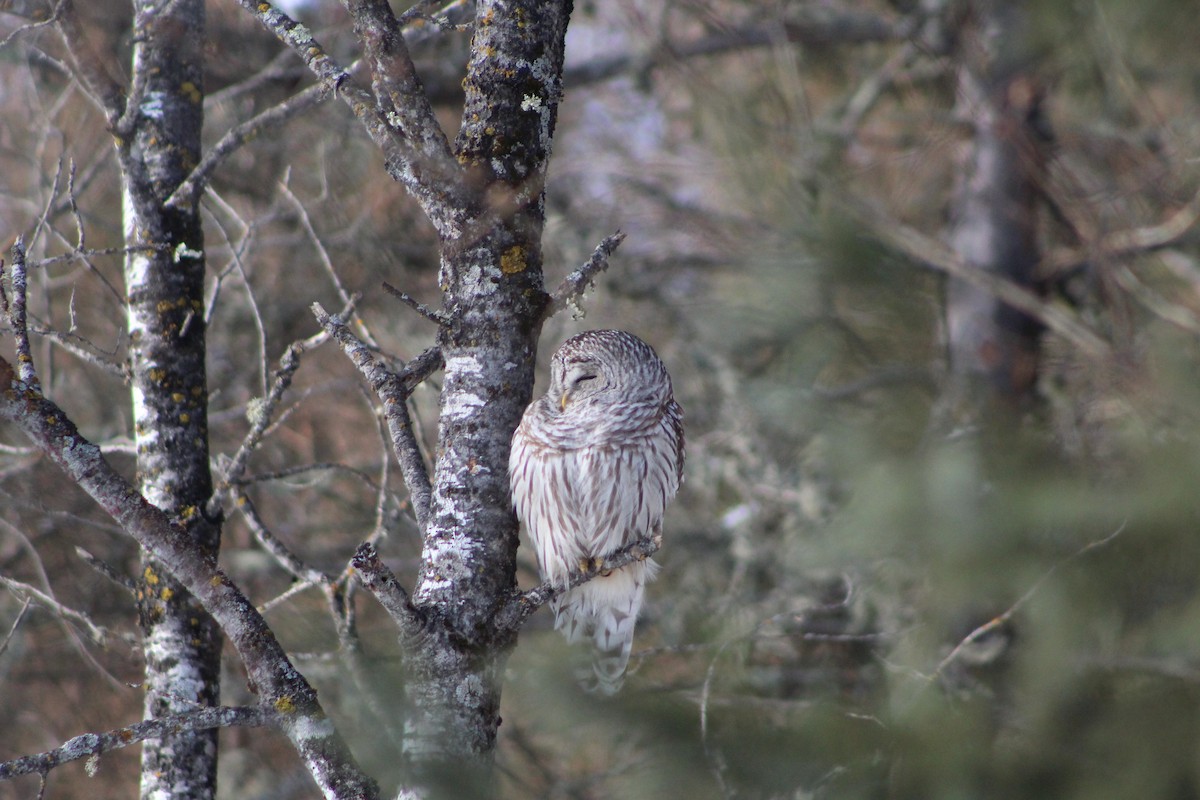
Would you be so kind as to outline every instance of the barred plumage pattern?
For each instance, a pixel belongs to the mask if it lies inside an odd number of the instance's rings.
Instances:
[[[650,346],[635,336],[621,331],[594,329],[567,340],[552,357],[550,386],[545,396],[531,403],[514,435],[510,459],[510,483],[515,509],[533,544],[543,579],[563,587],[583,565],[661,530],[663,516],[681,481],[684,456],[682,410],[674,400],[669,372]],[[583,683],[610,695],[620,688],[631,650],[636,619],[642,603],[645,584],[658,569],[649,559],[599,576],[551,601],[557,626],[572,644],[589,638],[593,645],[593,666]]]

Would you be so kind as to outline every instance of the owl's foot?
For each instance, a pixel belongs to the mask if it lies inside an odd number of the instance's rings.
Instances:
[[[581,559],[579,564],[581,572],[586,574],[601,573],[604,563],[604,557],[586,557]]]

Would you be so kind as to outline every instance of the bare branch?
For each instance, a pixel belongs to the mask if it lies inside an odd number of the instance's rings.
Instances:
[[[132,578],[119,572],[112,566],[81,547],[76,546],[75,551],[77,556],[97,572],[132,595],[136,595],[137,587]]]
[[[321,332],[307,339],[295,341],[289,346],[281,357],[269,395],[260,402],[253,405],[250,413],[251,427],[235,455],[223,470],[224,474],[220,490],[225,490],[230,486],[240,484],[250,456],[258,447],[273,418],[274,412],[291,383],[295,373],[299,368],[301,355],[328,340],[328,334]]]
[[[584,264],[565,278],[554,291],[542,314],[543,322],[568,307],[576,307],[583,295],[593,284],[595,277],[609,267],[609,259],[626,237],[623,232],[618,231],[607,237],[595,248],[589,261]]]
[[[738,51],[787,43],[807,45],[854,44],[902,40],[911,36],[914,26],[912,18],[890,19],[867,13],[836,13],[824,9],[808,17],[786,21],[781,25],[754,25],[720,31],[686,41],[660,43],[660,56],[651,60],[641,53],[623,52],[600,57],[564,70],[564,82],[569,88],[603,81],[632,71],[643,70],[686,59],[721,55]]]
[[[36,603],[62,619],[78,624],[86,631],[89,639],[98,646],[103,647],[107,644],[108,631],[92,622],[86,614],[59,603],[56,599],[28,584],[0,575],[0,584],[22,601]]]
[[[0,643],[0,656],[3,656],[16,633],[23,621],[32,603],[32,599],[27,597],[22,601],[22,606],[15,618],[8,632]]]
[[[1159,249],[1170,245],[1195,227],[1200,218],[1200,191],[1183,206],[1166,219],[1154,225],[1110,232],[1101,236],[1097,242],[1082,249],[1072,248],[1062,248],[1050,252],[1039,267],[1038,272],[1041,277],[1051,277],[1068,272],[1092,260],[1114,259]]]
[[[250,498],[243,490],[234,491],[235,504],[260,544],[284,569],[296,578],[324,588],[332,584],[332,580],[322,572],[306,564],[269,531]]]
[[[1008,623],[1020,608],[1024,606],[1059,569],[1093,550],[1108,544],[1118,537],[1125,529],[1127,523],[1122,523],[1117,529],[1103,538],[1089,542],[1083,547],[1053,565],[1015,602],[1001,614],[976,628],[956,645],[942,660],[928,677],[929,683],[944,673],[945,669],[956,660],[967,647],[989,633]]]
[[[391,571],[380,559],[374,545],[368,542],[359,546],[351,561],[360,581],[376,598],[395,623],[400,633],[401,641],[407,646],[413,645],[420,640],[424,626],[424,620],[420,612],[412,605],[410,597]]]
[[[108,63],[93,46],[73,8],[74,0],[59,0],[56,12],[60,30],[74,65],[88,91],[100,106],[111,130],[115,129],[126,107],[125,88],[113,74]]]
[[[346,745],[322,709],[314,689],[294,667],[268,625],[248,599],[186,532],[160,509],[151,504],[104,460],[98,448],[82,436],[64,412],[30,385],[18,379],[10,364],[0,357],[0,418],[11,420],[29,438],[133,538],[163,564],[215,618],[239,654],[250,679],[266,706],[280,712],[278,722],[324,794],[332,795],[335,790],[348,797],[377,798],[378,786],[360,769]]]
[[[83,758],[95,758],[105,753],[150,739],[191,731],[230,727],[260,727],[277,724],[277,715],[259,708],[247,707],[206,707],[182,713],[145,720],[126,727],[98,734],[90,733],[74,737],[59,747],[49,751],[0,763],[0,780],[6,780],[23,775],[36,773],[44,776],[52,769],[63,764]]]
[[[409,363],[400,374],[387,368],[371,349],[350,331],[341,318],[331,316],[318,304],[314,304],[313,311],[320,325],[338,341],[347,355],[363,375],[382,402],[393,446],[405,483],[409,490],[413,509],[420,530],[424,532],[427,523],[432,494],[428,471],[414,432],[406,402],[413,388],[430,373],[441,366],[440,351],[430,349]]]
[[[595,559],[581,567],[580,571],[573,573],[566,586],[556,586],[547,582],[525,592],[517,592],[496,615],[496,629],[502,631],[512,631],[518,629],[538,608],[567,591],[629,564],[648,559],[662,547],[661,533],[657,533],[650,538],[639,540],[616,551],[602,559]]]
[[[308,87],[290,98],[266,110],[229,130],[208,152],[187,178],[176,189],[166,203],[169,208],[184,208],[195,204],[213,172],[231,155],[244,145],[265,133],[280,127],[288,121],[324,102],[331,95],[331,86],[326,83],[319,83]]]
[[[1032,317],[1092,357],[1103,357],[1112,352],[1109,344],[1075,315],[1040,298],[1036,294],[997,275],[972,267],[964,262],[948,247],[936,239],[908,226],[886,217],[883,213],[843,196],[838,199],[851,213],[867,224],[869,231],[882,242],[923,265],[987,290],[1006,303]]]
[[[411,102],[414,106],[384,108],[327,54],[308,29],[263,0],[237,0],[240,4],[300,56],[317,78],[348,105],[385,156],[390,174],[405,185],[442,236],[454,238],[461,234],[459,218],[469,196],[461,172],[431,111],[423,112],[430,107],[410,62],[402,37],[396,32],[394,15],[381,0],[350,2],[356,26],[367,25],[359,34],[368,53],[377,79],[383,76],[384,83],[377,87],[381,98],[395,96]]]
[[[451,321],[450,316],[444,312],[430,307],[418,301],[410,295],[397,289],[385,281],[381,284],[387,292],[428,320],[439,326],[448,325]]]
[[[443,31],[459,29],[472,19],[473,3],[468,0],[451,0],[436,11],[429,11],[441,0],[422,0],[413,5],[398,17],[398,24],[404,28],[405,39],[410,45],[425,41]]]
[[[436,118],[414,66],[398,21],[386,0],[348,0],[345,4],[354,22],[354,28],[370,64],[376,101],[394,127],[398,129],[413,146],[421,161],[418,167],[439,166],[443,169],[452,162],[450,145]]]

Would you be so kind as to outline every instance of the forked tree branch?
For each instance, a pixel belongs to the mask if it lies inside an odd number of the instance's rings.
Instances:
[[[309,30],[264,0],[238,0],[241,6],[252,14],[282,42],[297,53],[322,84],[328,87],[349,106],[385,157],[390,174],[405,185],[442,236],[452,238],[461,234],[459,218],[462,208],[472,204],[461,171],[449,153],[443,133],[439,138],[437,124],[422,89],[420,109],[383,108],[377,98],[356,84],[351,75],[331,58]],[[390,25],[383,19],[392,13],[379,8],[379,0],[347,2],[355,16],[356,30],[362,23],[371,28],[369,35],[359,31],[374,70],[379,71],[384,82],[375,89],[390,97],[395,90],[397,99],[412,99],[420,88],[414,72],[405,77],[404,62],[411,66],[406,46],[392,16]],[[388,30],[397,30],[396,37],[389,37]]]
[[[395,453],[405,483],[409,490],[413,510],[419,529],[424,533],[428,519],[432,493],[428,470],[416,439],[406,402],[413,389],[426,377],[442,365],[441,353],[433,347],[416,358],[399,374],[390,370],[374,352],[346,326],[340,317],[330,315],[318,304],[314,304],[313,311],[319,324],[342,345],[343,350],[367,380],[383,404],[385,417]]]
[[[291,97],[232,128],[208,151],[182,184],[178,186],[166,203],[169,208],[186,208],[195,204],[206,186],[210,175],[231,155],[245,144],[324,102],[330,95],[332,88],[329,83],[318,83],[304,89]]]
[[[419,610],[414,607],[408,594],[392,572],[380,559],[374,544],[365,541],[356,551],[351,562],[363,586],[368,589],[396,624],[402,643],[407,647],[416,646],[420,641],[425,622]]]
[[[34,387],[19,379],[8,361],[0,357],[0,417],[12,422],[132,537],[164,565],[203,605],[219,624],[239,654],[264,708],[279,711],[278,722],[326,797],[377,798],[379,788],[358,766],[346,745],[322,709],[314,689],[294,667],[260,613],[211,558],[204,555],[184,529],[148,501],[104,460],[98,447],[83,437],[63,411]]]

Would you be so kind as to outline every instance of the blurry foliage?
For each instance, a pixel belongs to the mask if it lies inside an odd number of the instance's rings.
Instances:
[[[954,69],[945,53],[916,50],[853,126],[842,126],[851,97],[902,44],[809,47],[780,44],[707,59],[662,62],[638,75],[567,91],[548,191],[547,284],[553,284],[617,226],[631,234],[579,320],[560,317],[546,325],[545,350],[582,327],[627,326],[651,340],[670,365],[688,421],[688,478],[668,516],[662,576],[651,588],[627,690],[610,704],[580,695],[571,681],[571,654],[539,613],[508,660],[497,782],[504,797],[1189,798],[1200,796],[1200,542],[1199,351],[1200,250],[1193,230],[1163,250],[1085,264],[1054,290],[1115,346],[1109,361],[1089,359],[1048,335],[1036,407],[997,410],[972,429],[947,432],[937,421],[945,374],[940,342],[942,278],[889,251],[842,208],[836,193],[849,193],[934,236],[943,231],[965,130],[954,121]],[[437,295],[432,239],[344,110],[330,105],[242,151],[217,177],[209,221],[209,267],[224,278],[210,338],[214,451],[231,453],[246,430],[246,406],[262,393],[260,318],[270,369],[288,342],[314,332],[308,304],[341,305],[295,208],[278,188],[287,179],[384,350],[411,357],[433,338],[431,327],[378,290],[381,278],[429,302]],[[1029,46],[1045,79],[1056,145],[1048,193],[1089,236],[1162,222],[1195,192],[1200,70],[1192,10],[1181,2],[1032,2]],[[120,227],[107,146],[96,117],[60,74],[12,57],[6,57],[0,216],[8,236],[30,231],[48,200],[60,156],[97,175],[78,192],[91,246],[115,245]],[[51,616],[33,609],[0,660],[1,757],[43,749],[78,734],[136,718],[140,693],[114,685],[79,655],[82,646],[124,683],[137,681],[136,650],[74,645]],[[72,555],[77,543],[122,570],[136,564],[134,548],[46,465],[16,454],[0,479],[4,521],[27,535],[60,599],[121,632],[133,629],[125,597]],[[253,473],[338,461],[378,479],[385,446],[350,365],[329,347],[307,355],[290,396],[298,403],[253,462]],[[268,614],[363,755],[386,785],[391,762],[366,707],[399,702],[391,628],[370,602],[360,602],[365,653],[377,672],[376,697],[358,698],[327,652],[334,640],[319,599],[308,593]],[[321,568],[335,571],[376,524],[376,488],[348,471],[320,469],[255,485],[251,493],[278,537]],[[786,4],[676,3],[650,14],[633,1],[578,6],[572,35],[654,52],[663,31],[693,34],[786,14]],[[120,307],[95,276],[120,287],[119,262],[101,258],[40,274],[30,296],[43,320],[65,329],[69,315],[98,347],[121,350]],[[42,345],[37,357],[53,393],[95,439],[128,434],[127,396],[117,381]],[[227,731],[225,797],[316,796],[278,741],[251,731]],[[226,528],[225,560],[260,603],[288,589],[236,517]],[[383,550],[403,579],[415,573],[418,546],[394,469],[382,512]],[[55,772],[51,796],[129,797],[137,765],[127,755],[104,758],[99,778]],[[295,88],[283,78],[271,90],[213,105],[209,137]],[[0,531],[0,573],[38,582],[31,548]],[[241,47],[227,82],[264,65],[275,48]],[[437,383],[416,397],[426,442],[433,443]],[[1046,248],[1080,245],[1063,222],[1046,212]],[[349,42],[344,20],[332,6],[321,20],[323,41]],[[260,42],[251,20],[214,11],[214,22]],[[235,667],[225,681],[225,702],[251,702]],[[972,642],[969,633],[1010,608],[1011,620]],[[0,630],[7,630],[21,605],[0,596]],[[829,4],[889,15],[888,3]],[[43,235],[41,256],[67,248]],[[53,222],[73,242],[69,215]],[[0,798],[28,788],[0,783]]]

